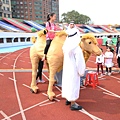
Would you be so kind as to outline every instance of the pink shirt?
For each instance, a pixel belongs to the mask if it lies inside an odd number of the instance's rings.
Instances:
[[[47,22],[46,25],[46,29],[49,30],[54,30],[55,32],[56,28],[56,25],[53,23],[51,23]],[[50,38],[52,41],[55,36],[55,33],[53,32],[48,32],[46,36],[46,39],[49,40]]]

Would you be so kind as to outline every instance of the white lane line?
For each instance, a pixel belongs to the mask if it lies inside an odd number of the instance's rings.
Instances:
[[[12,120],[2,111],[0,111],[1,115],[4,115],[2,116],[6,118],[7,116],[7,120]]]
[[[8,63],[3,63],[4,65],[8,65]]]
[[[49,82],[49,78],[43,73],[42,74]],[[61,92],[61,89],[59,87],[55,86],[60,92]]]
[[[12,67],[16,67],[17,66],[11,65]]]
[[[62,96],[60,95],[62,94],[58,94],[58,95],[55,96],[57,97]]]
[[[107,78],[99,78],[99,80],[105,80]]]
[[[0,73],[1,76],[4,76],[4,74]]]
[[[1,120],[5,120],[9,117],[10,118],[15,116],[21,113],[22,112],[23,112],[27,111],[31,109],[44,103],[49,101],[49,99],[45,100],[32,106],[27,108],[22,111],[20,111],[7,117]],[[24,119],[23,118],[23,120],[24,120]]]
[[[26,61],[20,60],[20,62],[24,62]]]
[[[118,80],[120,80],[120,78],[118,78],[114,76],[109,76]]]
[[[8,79],[16,82],[16,80],[12,78],[8,77]]]
[[[102,120],[102,119],[95,116],[89,113],[84,109],[80,110],[79,111],[85,114],[91,118],[93,120]]]
[[[54,103],[56,102],[51,102],[44,104],[38,106],[44,106],[49,105]]]
[[[103,93],[110,96],[117,97],[116,95],[110,93],[104,92]]]
[[[61,101],[56,98],[53,99],[56,100],[57,102]],[[48,95],[44,93],[41,93],[44,95],[48,97]]]
[[[120,81],[117,82],[120,83]]]
[[[19,107],[21,115],[23,120],[26,120],[26,117],[24,112],[23,109],[22,105],[19,94],[16,81],[15,82],[16,76],[15,75],[15,71],[13,71],[13,74],[14,84],[16,95]],[[23,53],[27,51],[26,49],[25,51],[21,52],[16,58],[13,65],[13,70],[15,69],[15,66],[18,59]]]
[[[99,88],[105,91],[110,94],[114,95],[116,97],[120,98],[120,96],[106,89],[99,86],[96,86]]]
[[[9,55],[12,53],[10,53],[6,55],[1,58],[0,59],[1,60],[5,58]]]
[[[32,88],[31,87],[25,84],[22,85],[26,87],[28,88]]]

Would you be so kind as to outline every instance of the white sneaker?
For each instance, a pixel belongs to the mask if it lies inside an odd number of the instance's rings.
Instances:
[[[108,72],[105,72],[105,75],[108,75]]]
[[[109,77],[111,74],[112,73],[108,73]]]
[[[45,83],[45,81],[43,80],[37,80],[37,83]]]

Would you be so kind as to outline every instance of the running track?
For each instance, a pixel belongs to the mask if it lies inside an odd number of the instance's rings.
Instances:
[[[81,105],[85,108],[81,111],[71,111],[69,107],[70,106],[65,106],[65,99],[61,98],[61,89],[57,87],[54,87],[54,90],[57,96],[57,97],[54,102],[49,101],[46,94],[48,83],[48,74],[47,72],[43,72],[43,79],[47,82],[43,84],[38,84],[39,89],[40,87],[40,92],[37,94],[32,94],[29,89],[29,88],[31,81],[31,65],[29,55],[29,48],[26,48],[12,53],[0,54],[0,119],[3,120],[39,120],[37,119],[44,120],[78,120],[120,120],[120,74],[116,72],[113,72],[112,76],[104,76],[101,78],[99,78],[100,85],[95,89],[90,88],[92,87],[82,88],[80,94],[80,99],[76,102]],[[92,55],[87,64],[87,68],[91,69],[96,67],[95,63],[95,57],[93,56]]]

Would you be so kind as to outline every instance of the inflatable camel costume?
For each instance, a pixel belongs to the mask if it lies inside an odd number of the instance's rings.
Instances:
[[[57,72],[61,71],[63,66],[63,54],[62,47],[67,36],[66,32],[65,31],[61,31],[61,32],[56,33],[56,35],[52,42],[51,43],[50,47],[47,54],[47,61],[49,72],[49,82],[47,94],[48,94],[48,98],[52,101],[55,96],[55,93],[53,91],[53,86],[56,80],[55,81],[54,77],[56,73]],[[33,46],[31,47],[30,51],[30,55],[32,66],[32,75],[31,90],[35,93],[37,93],[38,87],[36,85],[36,78],[38,63],[39,61],[42,57],[44,52],[44,48],[46,43],[45,38],[45,34],[43,34],[47,32],[41,31],[37,33],[39,34],[38,35],[37,40]],[[101,53],[101,51],[97,45],[97,41],[93,35],[89,33],[86,34],[81,37],[81,41],[79,45],[82,48],[84,57],[85,59],[85,61],[86,63],[92,53],[96,55],[100,55]]]

